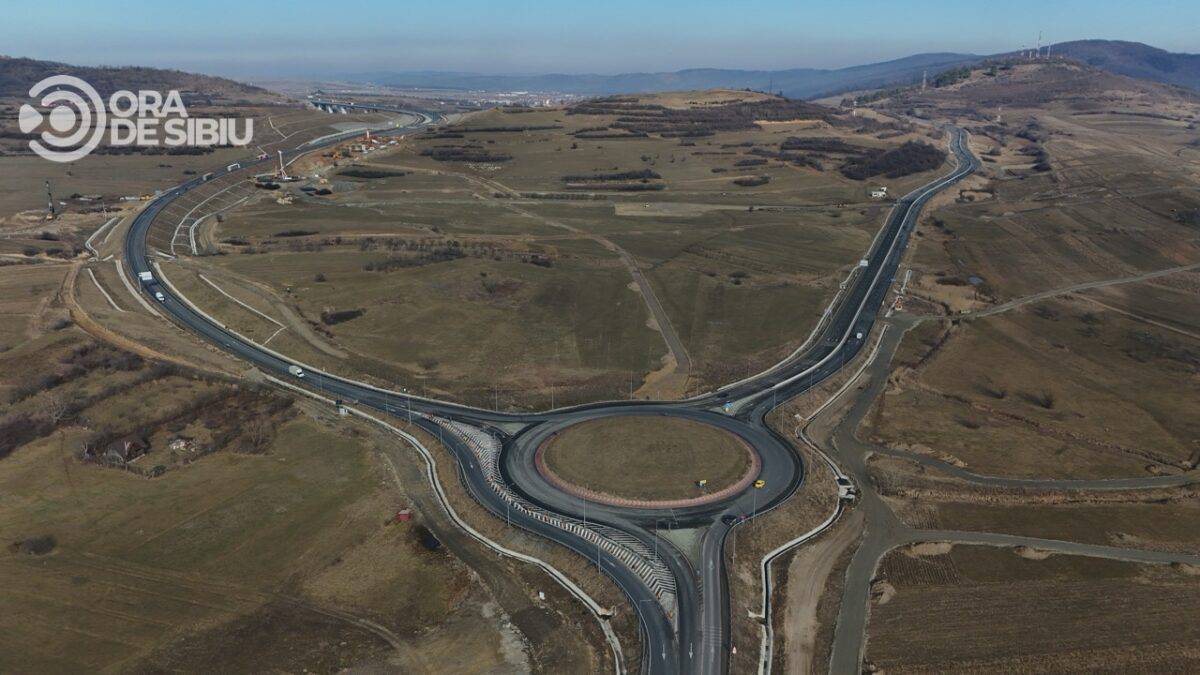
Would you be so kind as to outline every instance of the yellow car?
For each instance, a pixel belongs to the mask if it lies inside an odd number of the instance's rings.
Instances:
[[[754,482],[754,486],[756,489],[760,489],[764,487],[765,485],[765,480],[759,479]]]

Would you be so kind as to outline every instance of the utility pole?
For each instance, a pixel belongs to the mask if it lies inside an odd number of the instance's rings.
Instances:
[[[924,91],[927,89],[927,69],[923,71],[921,90]]]
[[[1035,53],[1037,58],[1041,56],[1042,31],[1039,30],[1036,49]]]
[[[45,180],[45,184],[48,202],[48,209],[47,220],[53,220],[56,216],[56,210],[49,180]]]

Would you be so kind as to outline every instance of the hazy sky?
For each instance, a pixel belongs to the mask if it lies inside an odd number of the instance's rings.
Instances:
[[[1097,38],[1136,40],[1174,51],[1200,52],[1200,2],[1032,1],[807,2],[756,0],[597,0],[590,2],[495,1],[411,2],[353,0],[145,1],[52,0],[8,4],[0,30],[0,47],[5,53],[88,65],[150,65],[245,77],[323,75],[376,70],[455,70],[494,73],[659,71],[693,67],[753,68],[840,67],[935,51],[993,53],[1034,45],[1040,28],[1051,41]]]

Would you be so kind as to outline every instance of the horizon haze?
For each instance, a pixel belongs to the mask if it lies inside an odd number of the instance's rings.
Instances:
[[[623,0],[597,8],[546,2],[513,2],[499,6],[468,0],[449,19],[433,6],[399,7],[358,0],[341,3],[335,12],[312,0],[290,3],[287,9],[219,0],[200,6],[174,6],[172,22],[160,20],[161,6],[142,0],[96,5],[75,0],[53,6],[27,5],[11,9],[12,19],[0,32],[7,54],[84,65],[138,65],[179,69],[245,79],[333,78],[370,71],[466,72],[489,75],[580,74],[606,75],[702,68],[761,70],[848,67],[928,53],[992,54],[1034,47],[1040,31],[1045,43],[1109,38],[1144,42],[1174,52],[1195,51],[1195,26],[1200,25],[1200,5],[1164,1],[1132,6],[1109,2],[1065,2],[1049,7],[1027,0],[984,7],[936,1],[919,2],[899,12],[885,2],[854,2],[833,7],[773,0],[758,0],[733,6],[713,2],[640,4]]]

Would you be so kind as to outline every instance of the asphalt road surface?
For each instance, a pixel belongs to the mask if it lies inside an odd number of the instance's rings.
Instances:
[[[858,268],[808,349],[754,377],[709,394],[678,402],[615,401],[595,403],[539,413],[513,413],[491,411],[379,388],[323,373],[236,335],[192,307],[160,276],[145,239],[155,217],[173,200],[205,183],[197,178],[162,193],[133,220],[125,242],[125,258],[138,287],[153,301],[155,293],[163,293],[159,308],[180,326],[261,370],[311,388],[325,395],[408,419],[441,439],[458,460],[460,477],[474,498],[498,517],[567,546],[592,561],[623,590],[640,619],[643,639],[643,673],[723,673],[727,667],[729,642],[728,592],[722,551],[727,533],[741,519],[765,511],[792,495],[804,479],[803,465],[788,443],[765,424],[764,417],[776,404],[815,386],[847,364],[862,347],[891,284],[920,210],[931,196],[977,169],[977,160],[968,152],[963,131],[947,126],[957,167],[949,174],[907,195],[896,204],[865,258],[867,265]],[[762,458],[763,489],[750,488],[715,504],[677,511],[677,525],[707,526],[697,570],[675,547],[648,528],[663,520],[663,513],[642,509],[622,509],[589,503],[551,488],[532,470],[532,449],[552,431],[587,419],[632,413],[680,416],[714,424],[749,441]],[[669,617],[653,592],[633,570],[579,536],[513,509],[490,487],[469,446],[424,415],[464,422],[490,431],[503,441],[503,473],[517,493],[548,510],[613,526],[657,549],[676,580],[677,613]],[[342,141],[358,131],[306,144],[284,152],[285,160]],[[435,122],[423,114],[415,125],[377,130],[380,135],[411,133]],[[306,376],[299,380],[288,373],[291,366],[301,366]],[[246,160],[236,172],[250,173],[258,162]],[[151,279],[138,283],[138,275],[148,272]]]

